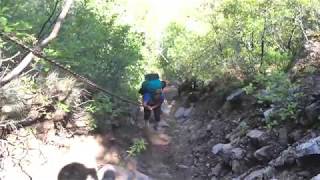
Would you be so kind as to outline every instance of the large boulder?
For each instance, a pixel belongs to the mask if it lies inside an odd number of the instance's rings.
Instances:
[[[252,172],[247,176],[243,179],[245,180],[249,180],[264,179],[271,179],[275,172],[275,169],[272,167],[268,166],[268,167],[263,168]]]
[[[270,166],[268,166],[263,168],[254,170],[249,173],[247,172],[242,175],[238,177],[233,179],[234,180],[257,180],[268,179],[272,179],[275,173],[276,169]]]
[[[180,120],[184,120],[182,121],[186,120],[191,117],[194,107],[192,106],[188,107],[190,108],[179,107],[175,113],[174,115],[176,119]]]
[[[320,180],[320,174],[319,174],[315,176],[310,180]]]
[[[274,150],[273,147],[274,149],[273,145],[266,145],[268,146],[264,146],[256,151],[255,150],[254,156],[257,160],[262,161],[267,161],[272,159],[274,153],[273,150]]]
[[[320,136],[309,140],[306,142],[301,144],[296,147],[296,154],[298,158],[305,156],[312,155],[320,155]]]
[[[317,120],[318,120],[318,118],[320,114],[320,102],[315,102],[309,105],[305,108],[305,113],[306,117],[305,118],[301,118],[300,121],[301,124],[306,126],[309,125],[310,125]]]
[[[283,151],[280,155],[280,156],[270,162],[269,165],[273,166],[274,167],[280,167],[289,166],[295,163],[296,161],[296,153],[293,147],[289,147],[289,148]]]

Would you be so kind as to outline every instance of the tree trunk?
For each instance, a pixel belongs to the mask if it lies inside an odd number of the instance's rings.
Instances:
[[[56,38],[61,28],[61,26],[72,4],[73,0],[65,0],[64,4],[56,22],[51,32],[46,38],[39,42],[37,44],[35,48],[36,49],[41,51],[44,48],[49,44],[49,42]],[[16,67],[2,79],[1,78],[0,85],[3,85],[9,82],[20,74],[32,61],[34,57],[34,54],[31,52],[29,52],[23,59],[17,67]]]

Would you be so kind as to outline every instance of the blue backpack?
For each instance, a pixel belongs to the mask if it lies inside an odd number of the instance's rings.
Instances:
[[[149,93],[153,94],[157,91],[155,90],[162,89],[163,87],[163,83],[164,82],[160,81],[159,76],[158,74],[149,74],[145,75],[145,80],[142,84],[142,86],[139,91],[140,94]]]

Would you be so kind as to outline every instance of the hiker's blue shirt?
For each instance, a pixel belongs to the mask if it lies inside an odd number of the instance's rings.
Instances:
[[[143,95],[143,102],[149,104],[163,103],[164,99],[164,96],[162,92],[160,96],[160,101],[159,99],[160,102],[154,102],[152,98],[152,94],[150,93],[146,93],[144,94]]]

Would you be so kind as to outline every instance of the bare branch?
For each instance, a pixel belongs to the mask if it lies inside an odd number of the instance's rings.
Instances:
[[[57,37],[58,34],[60,30],[62,24],[72,4],[73,0],[66,0],[62,10],[52,30],[52,31],[47,38],[40,42],[39,46],[42,48],[46,46],[50,41]]]
[[[7,66],[3,72],[1,73],[0,82],[2,80],[8,70],[9,66]]]
[[[73,2],[73,0],[65,0],[65,2],[63,6],[60,14],[57,21],[54,26],[51,33],[50,32],[49,36],[39,43],[38,44],[35,48],[36,50],[40,50],[41,51],[44,47],[48,45],[49,42],[56,38],[60,30],[62,24]],[[16,67],[9,73],[0,81],[0,85],[3,85],[7,83],[20,74],[32,61],[34,57],[34,54],[31,52],[29,52],[23,59],[17,67]]]
[[[18,52],[14,55],[11,57],[4,59],[1,60],[1,63],[8,61],[11,61],[12,60],[19,55],[20,55],[21,52],[20,51]]]
[[[40,32],[39,32],[37,37],[39,40],[42,36],[42,34],[45,28],[55,13],[57,9],[58,3],[59,5],[60,0],[56,0],[53,10],[46,21],[44,23],[41,28]]]

